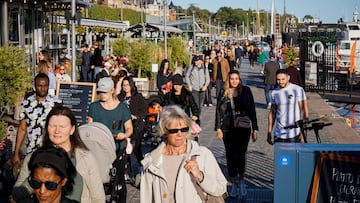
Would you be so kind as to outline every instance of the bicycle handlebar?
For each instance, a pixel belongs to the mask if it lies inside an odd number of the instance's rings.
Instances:
[[[303,125],[315,122],[320,121],[320,119],[315,119],[311,120],[304,120],[306,121],[302,120],[296,121],[294,125],[286,126],[285,125],[284,129],[289,129],[301,127],[300,128],[304,127],[303,126]]]
[[[315,122],[317,123],[313,123],[311,127],[307,127],[303,129],[306,130],[318,130],[323,129],[323,127],[329,126],[333,124],[331,123],[327,123],[319,122]]]

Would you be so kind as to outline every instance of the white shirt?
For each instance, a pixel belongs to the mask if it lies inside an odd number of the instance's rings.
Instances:
[[[302,119],[301,114],[301,110],[299,105],[299,101],[303,101],[307,99],[303,88],[295,84],[289,83],[288,87],[282,88],[277,88],[272,91],[271,98],[271,103],[276,105],[277,107],[275,123],[275,128],[274,135],[275,137],[284,139],[289,138],[293,138],[299,135],[301,131],[301,128],[284,129],[284,127],[293,125],[298,121]]]

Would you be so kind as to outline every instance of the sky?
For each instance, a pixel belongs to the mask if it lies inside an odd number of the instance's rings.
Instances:
[[[284,12],[284,1],[286,6],[286,13],[292,14],[301,19],[306,15],[310,15],[314,17],[318,16],[323,23],[336,23],[339,18],[343,18],[345,22],[346,21],[352,21],[352,15],[356,8],[358,8],[358,12],[360,12],[360,0],[275,0],[275,8],[277,12],[280,12],[281,16]],[[206,9],[211,12],[215,12],[221,7],[241,8],[245,10],[251,9],[256,11],[257,7],[257,0],[172,0],[174,5],[182,6],[180,7],[184,8],[188,8],[192,4],[202,9]],[[271,4],[272,0],[258,0],[259,10],[266,10],[271,11]],[[168,0],[169,3],[171,0]]]

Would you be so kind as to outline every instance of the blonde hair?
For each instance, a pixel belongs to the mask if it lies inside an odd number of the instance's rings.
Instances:
[[[50,66],[49,68],[49,66],[47,61],[43,60],[41,60],[38,64],[37,68],[37,72],[40,73],[48,74]]]

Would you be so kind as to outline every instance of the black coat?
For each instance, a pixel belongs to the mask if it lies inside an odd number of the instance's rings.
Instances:
[[[141,93],[136,93],[129,98],[131,98],[128,106],[130,110],[131,114],[137,117],[137,119],[132,120],[133,128],[134,132],[132,138],[141,138],[142,135],[145,128],[145,119],[147,115],[147,104],[145,99]],[[118,97],[121,102],[124,102],[125,99],[120,93]]]
[[[183,85],[181,95],[179,96],[175,95],[174,91],[173,91],[169,93],[164,96],[165,97],[164,101],[164,105],[177,105],[181,107],[187,114],[189,116],[193,115],[198,117],[200,119],[199,114],[200,116],[200,112],[199,108],[195,102],[195,100],[193,96],[190,91],[188,91]]]
[[[226,132],[233,128],[233,116],[230,99],[224,96],[225,90],[221,88],[217,101],[215,120],[215,131],[220,128],[224,132]],[[249,116],[251,121],[252,129],[254,130],[258,130],[257,118],[256,115],[254,99],[251,91],[249,87],[243,85],[242,92],[238,96],[234,98],[235,112],[241,112],[241,114]]]

